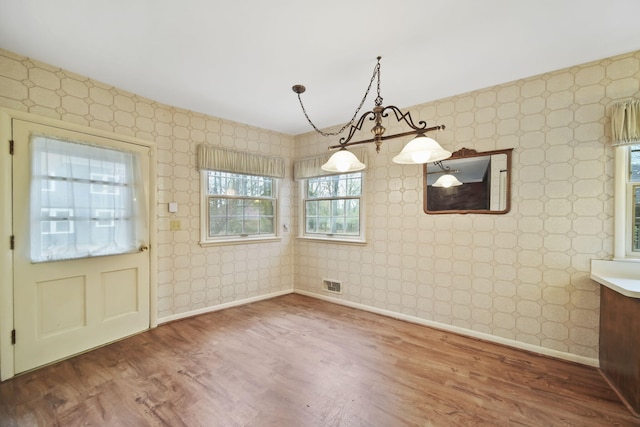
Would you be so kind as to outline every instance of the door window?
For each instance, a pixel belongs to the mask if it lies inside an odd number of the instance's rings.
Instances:
[[[40,262],[136,252],[146,237],[143,187],[137,154],[118,150],[32,134],[30,141],[31,145],[31,190],[30,194],[31,246],[31,262]]]

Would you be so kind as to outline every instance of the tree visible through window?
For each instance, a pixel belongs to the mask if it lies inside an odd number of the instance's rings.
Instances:
[[[308,179],[306,183],[305,199],[304,203],[305,231],[306,235],[360,236],[361,232],[360,221],[360,202],[362,191],[362,174],[358,173],[316,177]]]
[[[276,206],[275,183],[273,178],[261,176],[247,175],[217,171],[206,171],[206,179],[208,214],[208,238],[213,239],[233,236],[242,237],[275,235]]]
[[[640,145],[629,146],[629,174],[628,185],[630,188],[631,199],[629,204],[631,211],[631,231],[632,229],[631,244],[632,252],[640,252]]]

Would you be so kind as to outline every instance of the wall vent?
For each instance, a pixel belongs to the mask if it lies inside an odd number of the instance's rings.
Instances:
[[[342,282],[334,280],[327,279],[323,279],[323,283],[322,286],[324,291],[341,294],[342,293],[341,288],[342,290]]]

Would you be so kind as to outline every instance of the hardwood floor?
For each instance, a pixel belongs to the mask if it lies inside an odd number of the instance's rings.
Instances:
[[[15,378],[0,384],[0,426],[296,426],[640,426],[640,420],[631,415],[595,368],[569,363],[368,313],[297,295],[287,296],[170,323],[122,341]]]

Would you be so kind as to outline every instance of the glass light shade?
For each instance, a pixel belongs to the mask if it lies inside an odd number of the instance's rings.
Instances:
[[[321,169],[330,172],[341,172],[339,173],[353,172],[365,169],[366,165],[358,160],[358,158],[352,153],[344,149],[341,149],[333,154],[326,163],[321,166]]]
[[[405,146],[399,154],[392,159],[394,163],[403,164],[421,164],[443,160],[451,156],[452,153],[444,149],[433,139],[423,135],[419,135],[408,143]]]
[[[434,187],[438,187],[449,188],[449,187],[462,185],[462,181],[461,183],[454,175],[449,174],[445,174],[438,178],[433,184]]]

